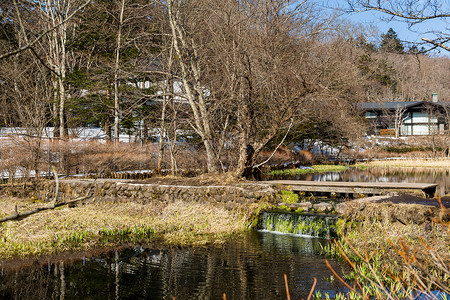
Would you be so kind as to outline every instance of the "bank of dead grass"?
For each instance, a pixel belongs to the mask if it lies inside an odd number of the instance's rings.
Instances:
[[[450,224],[448,211],[443,207],[440,217],[435,217],[432,222],[428,222],[421,224],[404,224],[383,219],[367,217],[361,219],[357,214],[340,223],[339,228],[342,239],[336,243],[337,253],[348,262],[351,267],[352,272],[347,275],[347,280],[356,284],[348,289],[356,295],[353,299],[383,299],[387,298],[398,299],[409,298],[416,293],[423,293],[431,295],[432,291],[438,291],[450,294]]]
[[[423,167],[430,168],[445,168],[450,169],[450,159],[434,159],[436,160],[428,159],[416,159],[412,160],[408,159],[396,159],[394,160],[376,160],[368,162],[356,164],[359,166],[372,167],[395,167],[406,168],[404,167],[419,168]]]
[[[126,241],[137,243],[153,242],[170,245],[190,246],[224,242],[228,236],[246,230],[251,210],[240,208],[231,210],[209,203],[191,203],[176,201],[165,205],[158,203],[142,204],[131,202],[105,203],[90,203],[71,208],[64,207],[39,213],[18,221],[10,221],[0,225],[0,258],[4,259],[19,256],[50,254],[64,251],[86,249],[94,247],[117,244],[124,241],[122,236],[115,240],[114,235],[126,233]],[[14,202],[20,203],[20,210],[32,208],[43,204],[35,204],[19,199],[3,199],[0,203],[0,214],[7,215],[12,213],[15,206]],[[151,232],[151,237],[133,236],[134,232]],[[104,240],[102,235],[106,232],[111,234],[112,240]]]
[[[450,237],[447,226],[439,223],[435,223],[426,225],[410,224],[404,225],[398,222],[378,221],[368,219],[355,225],[350,222],[347,226],[354,226],[353,228],[349,228],[346,235],[347,242],[361,253],[369,252],[376,253],[383,262],[391,266],[397,264],[401,265],[401,257],[398,256],[393,245],[399,246],[401,240],[408,244],[411,251],[414,251],[416,256],[425,259],[428,255],[423,246],[424,244],[432,246],[436,252],[441,253],[444,260],[450,262]]]

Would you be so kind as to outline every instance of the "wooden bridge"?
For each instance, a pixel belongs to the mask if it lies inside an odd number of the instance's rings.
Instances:
[[[385,194],[389,192],[412,192],[423,191],[426,197],[433,197],[436,191],[438,184],[420,183],[407,183],[385,182],[340,182],[318,181],[283,180],[271,180],[263,182],[265,183],[273,185],[285,185],[290,187],[289,189],[295,192],[337,194],[343,194],[347,196],[352,197],[362,194],[367,196]]]

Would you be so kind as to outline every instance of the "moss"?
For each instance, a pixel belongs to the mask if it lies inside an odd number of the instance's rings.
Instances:
[[[298,203],[299,199],[299,195],[295,193],[292,191],[282,190],[281,193],[282,197],[282,201],[287,203],[290,204]]]
[[[344,220],[345,219],[339,218],[336,223],[336,225],[335,223],[337,233],[339,236],[343,236],[344,232],[344,230],[346,223]]]
[[[280,205],[282,206],[278,206],[277,209],[277,210],[282,211],[291,211],[291,208],[285,205]]]
[[[273,231],[284,232],[284,233],[303,234],[310,235],[320,237],[327,237],[329,234],[334,235],[334,232],[332,226],[330,227],[328,223],[325,219],[321,218],[316,218],[309,216],[290,214],[287,215],[283,214],[275,214],[273,215],[268,215],[264,220],[265,223],[263,227]]]

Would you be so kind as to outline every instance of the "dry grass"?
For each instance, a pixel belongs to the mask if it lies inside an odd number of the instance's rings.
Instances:
[[[400,257],[397,256],[392,244],[399,245],[400,240],[407,242],[411,248],[415,250],[415,254],[424,258],[428,255],[422,251],[422,243],[424,242],[429,245],[433,245],[435,250],[443,254],[443,258],[450,263],[450,243],[448,229],[444,225],[437,223],[433,224],[433,228],[424,224],[421,225],[413,224],[404,225],[398,222],[393,223],[388,221],[377,221],[369,219],[357,223],[357,225],[350,222],[347,226],[355,226],[354,228],[348,229],[346,237],[347,241],[356,249],[362,253],[368,249],[373,252],[376,252],[379,257],[392,266],[392,264],[400,263]]]
[[[17,256],[38,255],[110,245],[126,242],[137,243],[154,242],[170,245],[205,245],[211,243],[221,243],[230,235],[234,233],[243,232],[247,227],[251,212],[251,208],[230,210],[207,203],[172,202],[164,206],[160,203],[153,203],[145,205],[132,202],[119,202],[117,203],[92,203],[78,206],[73,208],[65,207],[33,215],[19,221],[10,221],[0,225],[0,258],[4,259]],[[3,199],[0,203],[0,214],[5,215],[11,214],[14,210],[14,205],[10,199]],[[31,208],[41,204],[33,204],[24,200],[14,199],[20,209]]]
[[[439,291],[450,294],[450,225],[448,212],[443,206],[440,217],[421,225],[413,224],[404,225],[398,222],[393,223],[385,219],[367,217],[359,222],[354,220],[362,219],[353,214],[347,221],[340,224],[340,233],[344,238],[335,244],[337,253],[348,263],[352,271],[347,276],[347,280],[340,279],[348,287],[353,299],[417,299],[413,296],[417,293],[423,293],[430,295],[430,299],[442,299],[431,295],[432,291]],[[347,299],[347,295],[339,295],[338,299]],[[346,282],[353,282],[348,286]]]
[[[159,145],[155,143],[137,144],[119,143],[115,145],[110,142],[70,140],[42,140],[37,138],[26,140],[19,136],[12,135],[9,139],[3,139],[0,151],[2,158],[0,165],[0,172],[5,172],[12,180],[17,175],[29,177],[36,169],[39,173],[46,172],[54,166],[58,172],[68,175],[81,174],[95,174],[103,176],[113,173],[140,170],[153,170],[157,169],[159,157]],[[206,166],[206,160],[203,151],[181,144],[174,148],[174,160],[176,169],[180,172],[202,172]],[[169,151],[165,151],[162,161],[162,169],[168,169],[172,167]]]
[[[169,244],[182,245],[190,244],[199,245],[204,245],[211,242],[220,243],[233,234],[241,232],[246,229],[251,215],[251,208],[246,211],[239,210],[229,211],[222,207],[220,208],[207,203],[189,203],[180,201],[168,205],[159,216],[153,216],[150,221],[158,232],[165,232],[164,238],[164,242]]]
[[[438,159],[434,160],[419,159],[415,160],[376,160],[364,163],[357,164],[358,166],[373,167],[416,167],[439,168],[450,168],[450,159]]]

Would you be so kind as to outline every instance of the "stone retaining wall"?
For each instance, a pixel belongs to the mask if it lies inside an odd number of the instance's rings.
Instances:
[[[89,192],[91,196],[86,202],[99,201],[103,202],[132,201],[139,203],[146,204],[155,201],[162,201],[166,202],[175,201],[197,201],[226,204],[228,206],[233,206],[233,203],[240,204],[247,204],[259,202],[278,203],[281,197],[276,190],[267,185],[255,184],[245,184],[230,186],[192,186],[134,183],[133,181],[115,180],[86,180],[61,180],[59,184],[59,201],[65,201],[74,199],[85,195]],[[49,201],[54,198],[55,190],[55,182],[45,182],[35,196],[44,201]]]

